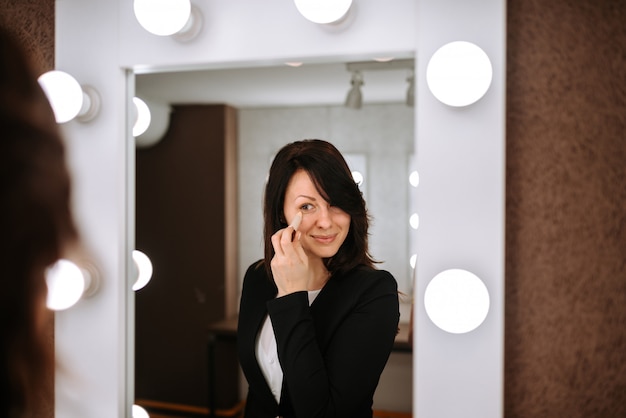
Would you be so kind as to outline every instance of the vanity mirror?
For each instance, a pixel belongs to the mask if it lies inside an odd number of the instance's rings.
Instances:
[[[151,257],[155,271],[150,285],[136,293],[135,389],[138,402],[152,408],[205,408],[210,395],[207,367],[207,327],[214,322],[236,316],[241,280],[248,265],[262,257],[262,196],[264,183],[274,152],[288,142],[304,138],[324,138],[334,143],[345,155],[352,169],[362,176],[361,185],[372,219],[370,249],[382,268],[393,273],[407,302],[412,292],[411,235],[412,194],[409,176],[413,168],[414,140],[414,108],[406,103],[413,60],[405,58],[383,63],[370,62],[362,72],[362,105],[359,110],[344,106],[351,84],[351,66],[344,62],[318,62],[296,66],[292,63],[238,68],[136,74],[134,95],[149,102],[171,107],[168,129],[158,142],[136,148],[136,247]],[[406,412],[411,410],[411,362],[409,353],[399,353],[390,360],[389,372],[382,379],[375,407]],[[243,385],[234,356],[227,346],[218,346],[220,365],[216,372],[227,379],[216,386],[217,406],[223,409],[237,404],[239,385]],[[409,307],[406,303],[401,321],[408,322]],[[401,379],[403,391],[392,388]]]
[[[334,30],[304,20],[292,3],[279,0],[232,2],[194,1],[204,17],[204,29],[193,41],[184,43],[150,34],[137,23],[131,1],[64,0],[55,2],[55,65],[93,84],[103,96],[100,115],[88,124],[69,123],[64,127],[76,180],[76,208],[86,239],[103,266],[103,284],[96,299],[55,317],[55,351],[64,354],[81,378],[73,382],[57,381],[55,415],[66,417],[104,417],[129,416],[134,397],[134,304],[159,282],[160,258],[135,243],[134,176],[135,151],[129,129],[130,105],[135,90],[134,75],[167,70],[232,67],[234,63],[282,64],[282,59],[307,61],[311,57],[370,59],[385,51],[412,51],[416,61],[415,134],[420,178],[418,208],[420,217],[415,309],[414,413],[419,416],[442,416],[500,417],[502,411],[504,306],[503,230],[505,145],[506,2],[499,0],[384,0],[354,2],[356,13],[349,26]],[[475,104],[465,108],[451,108],[436,100],[426,86],[425,67],[437,49],[456,39],[476,43],[489,55],[494,71],[490,91]],[[449,268],[466,268],[484,279],[490,293],[490,311],[484,323],[475,332],[452,336],[436,327],[425,314],[423,300],[426,284],[440,272]],[[135,280],[130,253],[137,247],[154,258],[155,278],[136,294],[130,289]],[[341,107],[347,91],[349,75],[345,74],[336,104]],[[165,330],[157,330],[159,339],[154,349],[171,341]],[[363,94],[364,104],[374,83],[366,73]],[[162,168],[160,177],[171,180],[171,167]],[[271,152],[254,160],[268,163]],[[196,248],[200,261],[209,251]],[[169,376],[170,380],[184,382],[185,377]],[[160,310],[176,312],[165,303]],[[253,198],[246,205],[259,205]]]

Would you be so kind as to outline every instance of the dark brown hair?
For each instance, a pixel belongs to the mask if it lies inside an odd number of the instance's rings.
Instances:
[[[45,299],[47,292],[45,281],[45,269],[60,258],[64,245],[76,239],[77,234],[70,210],[70,180],[65,161],[65,150],[52,110],[46,97],[39,85],[32,67],[20,44],[6,31],[0,27],[0,229],[2,236],[0,247],[0,264],[2,268],[0,301],[0,416],[14,417],[31,416],[46,389],[44,376],[50,376],[54,366],[52,346],[49,335],[44,332]]]
[[[346,161],[336,147],[326,141],[318,139],[307,139],[288,144],[278,151],[272,163],[264,195],[264,222],[265,266],[271,278],[270,262],[274,255],[271,237],[276,231],[286,226],[283,210],[287,185],[296,171],[303,170],[308,173],[318,192],[330,205],[338,207],[350,215],[351,220],[349,233],[335,256],[324,260],[327,268],[331,274],[342,274],[358,266],[373,268],[374,262],[369,253],[368,240],[369,217],[362,194],[354,180]]]

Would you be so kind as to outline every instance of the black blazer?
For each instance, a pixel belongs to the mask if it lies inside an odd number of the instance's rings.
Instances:
[[[373,396],[380,376],[391,352],[399,321],[399,305],[396,281],[388,271],[360,267],[342,276],[332,276],[309,308],[307,291],[298,292],[276,299],[277,288],[267,274],[263,263],[255,263],[249,267],[244,277],[238,325],[238,353],[242,369],[249,385],[244,418],[274,418],[278,416],[287,418],[330,417],[353,418],[372,418]],[[277,341],[278,355],[283,372],[283,387],[280,405],[276,402],[258,364],[255,353],[255,342],[266,314],[270,315]]]

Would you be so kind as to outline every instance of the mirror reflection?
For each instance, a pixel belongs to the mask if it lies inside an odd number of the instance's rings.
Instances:
[[[297,63],[136,75],[136,96],[162,110],[156,124],[164,125],[162,134],[143,142],[140,135],[136,155],[136,247],[151,259],[154,273],[149,284],[136,293],[136,402],[154,413],[218,414],[238,417],[247,387],[236,360],[234,330],[241,284],[246,267],[263,256],[262,223],[262,194],[267,173],[275,152],[287,143],[306,138],[320,138],[330,141],[343,153],[355,175],[362,175],[361,187],[371,216],[370,253],[380,262],[379,268],[392,272],[402,293],[400,342],[390,358],[374,398],[374,410],[411,413],[411,355],[407,336],[412,288],[412,268],[411,217],[413,213],[409,178],[414,169],[414,108],[407,104],[407,92],[413,72],[407,68],[365,69],[360,72],[362,102],[360,108],[346,107],[347,94],[354,88],[354,74],[347,62],[296,65]]]

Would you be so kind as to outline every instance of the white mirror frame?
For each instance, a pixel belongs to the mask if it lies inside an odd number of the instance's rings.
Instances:
[[[56,376],[55,416],[103,418],[130,417],[133,400],[133,331],[134,293],[131,288],[134,220],[133,144],[130,129],[132,116],[128,107],[134,90],[129,71],[168,67],[173,69],[207,64],[218,65],[284,58],[293,62],[315,57],[337,58],[362,54],[364,59],[380,51],[417,51],[416,150],[421,181],[417,190],[419,215],[415,331],[417,350],[414,369],[414,415],[435,417],[458,416],[493,418],[502,416],[503,338],[504,166],[505,0],[375,0],[360,3],[358,16],[347,31],[336,33],[320,30],[314,25],[301,25],[301,17],[289,3],[283,12],[283,0],[251,1],[245,8],[215,8],[212,2],[196,2],[207,19],[231,23],[214,27],[184,46],[168,38],[152,37],[136,24],[130,1],[66,0],[56,2],[56,68],[70,72],[102,93],[101,115],[88,125],[70,122],[63,127],[67,142],[70,168],[76,179],[74,191],[75,210],[84,240],[96,256],[103,278],[102,288],[90,302],[55,316],[56,352],[74,374]],[[466,40],[481,45],[493,62],[494,76],[489,92],[476,104],[460,110],[448,108],[429,95],[425,80],[425,64],[438,47],[454,40]],[[477,330],[460,336],[441,334],[433,324],[426,322],[422,303],[425,284],[438,272],[448,268],[465,268],[483,277],[493,297],[489,316]],[[226,41],[240,38],[239,28],[243,25],[258,38],[253,51]],[[269,32],[257,18],[261,7],[281,11],[281,17]],[[378,27],[386,36],[374,36],[370,27]],[[467,359],[469,351],[480,355]],[[479,375],[481,385],[474,384]]]
[[[419,302],[415,314],[415,343],[418,347],[414,362],[414,416],[445,417],[494,418],[503,416],[504,278],[505,128],[506,2],[499,0],[475,0],[460,2],[453,0],[421,0],[420,5],[418,54],[417,117],[417,164],[420,177],[416,201],[421,224],[417,233],[417,278],[415,300]],[[427,65],[432,55],[443,45],[461,40],[479,44],[489,56],[493,66],[493,80],[489,90],[478,102],[463,108],[450,107],[438,101],[430,92],[426,84]],[[479,328],[464,334],[451,334],[440,329],[428,318],[423,303],[427,285],[438,273],[448,269],[465,269],[477,275],[484,281],[490,296],[489,313]]]

